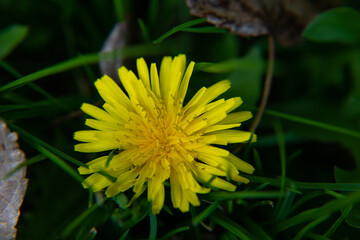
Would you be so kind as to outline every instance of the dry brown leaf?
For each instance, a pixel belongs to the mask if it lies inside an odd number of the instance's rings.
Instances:
[[[332,7],[335,4],[333,0],[326,1],[322,0],[309,1],[305,0],[186,0],[187,4],[191,10],[191,14],[200,17],[206,17],[208,22],[215,24],[218,27],[225,28],[238,35],[246,37],[249,36],[274,35],[282,45],[291,45],[301,40],[301,33],[306,25],[322,10]]]
[[[15,227],[17,223],[19,215],[19,209],[23,201],[28,181],[25,177],[26,169],[22,168],[7,178],[7,174],[13,170],[21,163],[25,161],[24,153],[20,150],[17,141],[17,134],[14,132],[10,132],[5,123],[0,119],[0,240],[15,239],[16,233],[16,229]]]

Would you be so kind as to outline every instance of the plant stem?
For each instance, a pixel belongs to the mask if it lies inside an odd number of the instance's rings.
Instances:
[[[268,52],[269,50],[268,57],[268,63],[266,77],[264,84],[261,101],[260,104],[258,111],[250,127],[249,131],[251,132],[255,132],[256,128],[257,128],[265,110],[269,96],[272,82],[273,72],[274,66],[275,50],[274,37],[270,35],[268,37],[268,43],[269,47]]]
[[[266,77],[264,83],[264,85],[261,99],[257,114],[256,115],[249,129],[250,132],[255,132],[265,111],[269,96],[272,83],[273,72],[274,68],[275,50],[275,45],[274,38],[271,34],[268,37],[268,61]],[[240,150],[243,144],[244,143],[239,143],[236,147],[232,152],[235,154],[236,153]]]

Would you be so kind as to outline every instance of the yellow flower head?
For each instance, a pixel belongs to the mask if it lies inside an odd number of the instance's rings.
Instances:
[[[249,182],[246,178],[240,176],[238,170],[250,174],[255,170],[252,166],[223,149],[210,145],[212,144],[221,145],[244,142],[250,139],[250,133],[238,130],[228,130],[240,126],[240,122],[251,118],[251,113],[247,111],[230,113],[243,102],[238,96],[227,100],[222,99],[212,102],[216,98],[230,88],[230,83],[227,79],[207,88],[203,87],[194,95],[188,103],[184,104],[184,100],[195,63],[191,62],[186,69],[186,60],[185,55],[179,55],[173,59],[169,57],[164,57],[161,64],[159,76],[156,64],[152,63],[149,70],[143,58],[137,59],[138,79],[134,73],[121,66],[118,72],[121,82],[127,93],[126,95],[117,84],[106,75],[96,81],[95,85],[105,102],[102,109],[86,103],[82,105],[81,109],[93,118],[87,119],[85,124],[96,130],[85,130],[75,132],[74,139],[84,142],[76,145],[74,150],[82,152],[97,152],[117,149],[118,153],[111,159],[107,156],[100,157],[87,163],[88,167],[79,167],[80,174],[91,174],[83,183],[84,187],[97,191],[107,188],[105,194],[109,197],[113,196],[132,188],[134,193],[132,201],[138,197],[147,189],[148,200],[152,202],[152,210],[154,214],[159,213],[163,206],[165,195],[164,182],[169,180],[173,206],[184,212],[189,211],[189,203],[197,207],[200,203],[196,193],[208,193],[211,188],[223,189],[232,192],[237,187],[222,178],[243,183]],[[105,172],[115,178],[115,183],[99,172]]]

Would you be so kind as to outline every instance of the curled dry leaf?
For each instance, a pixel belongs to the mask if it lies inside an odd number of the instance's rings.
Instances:
[[[125,22],[120,22],[115,24],[115,25],[104,42],[102,47],[101,52],[102,53],[110,52],[123,47],[126,45],[126,26]],[[117,72],[119,68],[120,68],[122,64],[122,60],[120,59],[115,59],[113,60],[105,60],[101,61],[99,65],[100,69],[101,75],[105,75],[105,74],[109,76],[113,79],[117,79],[118,81],[118,76]]]
[[[6,176],[21,163],[25,161],[24,153],[20,150],[17,141],[17,134],[14,132],[10,132],[5,123],[0,120],[0,240],[15,239],[16,233],[16,228],[15,228],[19,215],[19,209],[22,204],[28,181],[25,177],[26,170],[23,168],[17,171],[9,177]]]
[[[274,35],[282,45],[291,45],[301,40],[301,33],[307,24],[321,11],[334,6],[336,1],[332,0],[325,1],[321,0],[309,1],[305,0],[186,0],[187,4],[191,10],[191,14],[200,17],[206,17],[208,22],[215,24],[218,27],[225,28],[238,35],[246,37],[249,36]]]

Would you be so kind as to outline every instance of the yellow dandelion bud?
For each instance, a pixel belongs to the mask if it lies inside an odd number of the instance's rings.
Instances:
[[[148,200],[152,202],[152,210],[154,214],[159,213],[163,206],[165,198],[164,182],[169,180],[173,206],[184,212],[188,211],[190,204],[197,207],[200,203],[197,194],[208,193],[213,188],[234,191],[236,186],[224,179],[247,183],[247,179],[239,175],[239,171],[250,174],[255,170],[252,166],[223,149],[210,144],[224,145],[249,141],[250,132],[231,129],[240,126],[240,122],[250,119],[252,114],[248,111],[229,113],[242,104],[241,98],[212,101],[230,88],[230,83],[227,79],[207,88],[203,87],[194,95],[188,103],[183,104],[195,63],[191,62],[186,69],[186,55],[179,55],[173,59],[165,56],[161,64],[160,75],[154,62],[149,69],[143,57],[137,60],[137,67],[139,79],[135,74],[124,67],[119,68],[119,76],[127,94],[110,78],[106,75],[96,81],[95,85],[105,103],[102,109],[86,103],[80,108],[93,119],[86,119],[86,125],[94,129],[75,132],[74,139],[83,142],[76,145],[74,150],[82,152],[97,152],[117,149],[118,151],[109,162],[108,156],[103,156],[87,163],[89,168],[79,167],[80,174],[91,174],[83,183],[84,187],[99,191],[106,188],[105,194],[109,197],[113,196],[132,188],[135,194],[131,202],[137,198],[147,189]],[[117,180],[113,182],[100,173],[105,172]]]

